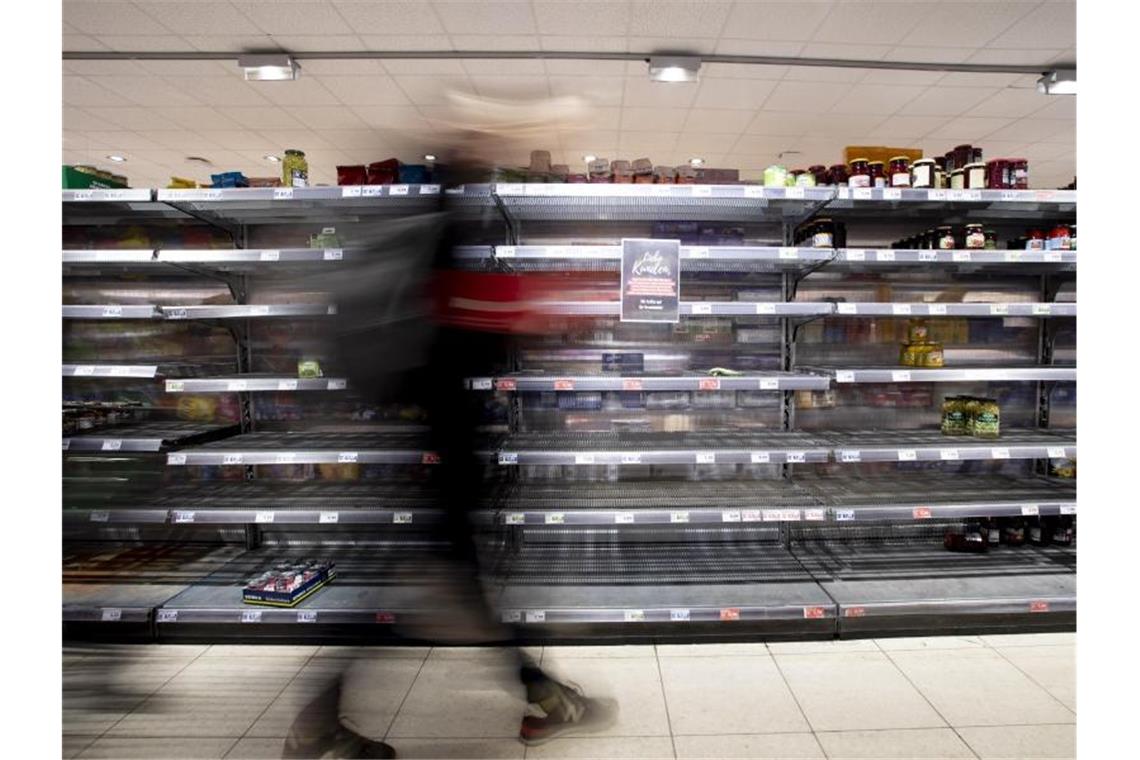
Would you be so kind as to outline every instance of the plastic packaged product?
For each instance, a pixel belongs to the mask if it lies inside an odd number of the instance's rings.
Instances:
[[[910,164],[907,156],[895,156],[890,159],[889,174],[889,184],[893,187],[909,187],[911,184]]]
[[[235,171],[216,174],[211,175],[213,187],[218,188],[237,188],[248,187],[248,180],[241,171]]]
[[[973,413],[970,420],[971,434],[979,438],[998,438],[1000,434],[1000,408],[997,402],[993,399],[984,398],[975,400],[975,405],[971,407]]]
[[[398,182],[401,184],[424,184],[430,181],[430,171],[426,165],[412,164],[400,164],[398,168]]]
[[[695,184],[696,178],[696,170],[692,167],[687,165],[683,165],[675,168],[677,184]]]
[[[944,535],[944,546],[948,551],[975,553],[984,553],[987,549],[987,543],[977,526],[972,526],[962,533],[948,532]]]
[[[986,236],[982,224],[967,224],[965,228],[965,249],[984,249],[986,246]]]
[[[399,172],[400,164],[398,159],[393,158],[382,161],[370,163],[367,168],[368,170],[368,184],[373,185],[378,185],[395,184],[399,176]]]
[[[655,183],[660,184],[675,184],[675,171],[674,167],[668,166],[656,166],[653,171]]]
[[[918,159],[911,165],[910,186],[916,188],[935,188],[935,173],[936,165],[934,159]]]
[[[850,163],[850,169],[847,183],[849,187],[856,188],[867,188],[872,186],[872,179],[868,159],[864,158],[855,158]]]
[[[569,175],[569,166],[564,164],[559,164],[551,166],[551,175],[550,179],[552,182],[565,183]]]
[[[284,186],[291,187],[308,187],[308,164],[303,151],[296,149],[286,149],[284,158],[282,162],[282,181]]]
[[[985,164],[979,163],[969,163],[964,168],[964,189],[982,189],[986,187],[986,168]]]
[[[629,162],[624,160],[615,160],[610,163],[610,169],[612,177],[612,182],[617,183],[627,184],[633,182],[633,173]]]
[[[928,341],[929,337],[929,329],[926,321],[922,319],[912,319],[908,321],[908,341],[911,343],[924,343]]]
[[[899,365],[907,367],[918,367],[918,344],[902,343],[900,349]]]
[[[1028,161],[1023,158],[1015,158],[1009,159],[1010,167],[1010,178],[1011,186],[1015,189],[1028,189]]]
[[[1026,239],[1025,250],[1045,250],[1045,233],[1040,230],[1030,230]]]
[[[338,186],[344,186],[363,185],[367,184],[368,178],[367,168],[363,165],[353,165],[349,166],[336,166]]]
[[[887,177],[884,162],[880,161],[870,161],[868,165],[871,181],[871,186],[877,188],[887,187]]]
[[[310,248],[319,249],[342,248],[334,227],[324,227],[319,234],[313,235],[310,239]]]
[[[300,360],[298,363],[298,378],[318,378],[324,376],[321,367],[319,360]]]
[[[769,187],[782,187],[786,186],[787,176],[787,171],[785,167],[777,165],[771,165],[764,170],[763,179],[764,186]]]
[[[1009,546],[1022,546],[1025,542],[1025,524],[1023,519],[1018,517],[1007,518],[1002,528],[1002,543]]]
[[[649,158],[640,158],[634,160],[632,164],[633,179],[635,184],[648,184],[653,182],[653,165]]]
[[[1045,250],[1070,250],[1071,246],[1070,231],[1068,225],[1059,224],[1053,228],[1045,242]]]
[[[918,362],[918,366],[926,368],[942,368],[944,365],[944,353],[943,344],[936,342],[922,343],[917,356]]]
[[[550,151],[544,150],[532,150],[530,156],[530,164],[527,171],[536,174],[549,174],[551,165],[551,156]]]
[[[968,435],[969,431],[967,403],[963,397],[953,396],[945,399],[942,404],[941,411],[941,431],[943,435],[954,436]]]
[[[802,172],[802,170],[790,170],[785,177],[785,187],[795,187],[797,183],[797,178]]]

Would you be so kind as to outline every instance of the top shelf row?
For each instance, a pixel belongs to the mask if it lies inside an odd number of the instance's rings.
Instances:
[[[364,221],[438,210],[442,202],[462,216],[473,217],[498,209],[515,221],[628,221],[691,220],[747,223],[800,221],[822,210],[843,217],[873,216],[924,217],[1026,221],[1075,217],[1076,191],[1050,190],[945,190],[827,187],[803,188],[750,185],[502,184],[461,185],[444,189],[439,185],[390,185],[295,188],[101,189],[63,190],[64,224],[90,224],[144,218],[182,220],[193,218],[238,224],[254,224]]]

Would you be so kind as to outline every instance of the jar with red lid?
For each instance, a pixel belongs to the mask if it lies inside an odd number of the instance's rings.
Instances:
[[[871,180],[871,186],[878,188],[887,187],[887,180],[884,162],[880,161],[873,161],[868,163]]]
[[[821,186],[829,184],[827,168],[822,165],[811,165],[807,171],[814,176],[815,186]]]
[[[1009,160],[1010,164],[1010,186],[1016,189],[1028,189],[1028,161],[1023,158],[1014,158]]]
[[[952,226],[941,226],[936,229],[934,244],[936,249],[945,250],[951,250],[956,248],[956,240]]]
[[[965,228],[965,234],[964,247],[967,249],[984,249],[986,241],[983,225],[979,224],[967,224]]]
[[[857,158],[850,161],[850,171],[847,182],[848,186],[854,188],[866,188],[871,187],[872,183],[870,168],[868,159],[862,158]]]
[[[910,179],[910,186],[914,188],[925,188],[932,189],[936,187],[935,182],[936,162],[932,159],[924,159],[917,159],[911,166]]]
[[[848,185],[849,175],[847,164],[837,164],[829,167],[828,172],[828,184],[839,186],[844,186]]]
[[[1045,250],[1070,250],[1070,231],[1068,225],[1058,224],[1050,233],[1045,245]]]
[[[1031,230],[1028,234],[1025,246],[1026,250],[1045,250],[1045,233],[1040,230]]]
[[[984,163],[969,163],[964,168],[964,189],[983,189],[986,185],[986,168]]]
[[[892,187],[911,187],[910,163],[908,156],[897,156],[890,159],[889,172],[889,185]]]

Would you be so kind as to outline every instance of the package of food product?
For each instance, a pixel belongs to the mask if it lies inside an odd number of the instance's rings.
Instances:
[[[610,168],[610,162],[604,158],[599,158],[589,162],[588,167],[588,173],[589,181],[593,183],[607,183],[611,181],[612,174]]]
[[[921,345],[924,347],[918,356],[920,367],[936,369],[944,367],[944,351],[942,343],[930,342]]]
[[[303,359],[298,362],[298,378],[318,378],[324,376],[319,361],[310,359],[307,360]]]
[[[763,178],[763,184],[767,187],[786,187],[787,171],[785,167],[777,165],[771,165],[764,169]]]
[[[633,180],[635,184],[648,184],[653,182],[653,165],[649,158],[640,158],[634,160],[632,163]]]
[[[915,343],[903,343],[900,348],[899,363],[901,366],[912,367],[918,366],[919,344]]]
[[[977,399],[971,419],[971,435],[980,438],[998,438],[1000,434],[1000,407],[996,400],[988,398]]]
[[[338,186],[362,185],[367,184],[367,168],[363,165],[355,165],[343,166],[339,165],[336,167],[337,175],[337,182]]]
[[[656,166],[653,171],[654,179],[657,184],[671,184],[675,183],[675,171],[674,167],[666,166]]]
[[[401,184],[425,184],[430,182],[431,173],[429,169],[426,165],[418,164],[401,164],[398,169],[398,182]]]
[[[628,184],[633,182],[633,171],[629,161],[615,159],[610,164],[610,170],[612,177],[614,183]]]
[[[247,604],[277,607],[293,607],[333,580],[336,576],[335,564],[327,561],[303,560],[292,562],[282,563],[250,580],[242,590],[242,601]]]
[[[942,403],[941,412],[942,416],[941,425],[941,431],[943,435],[956,436],[967,435],[969,431],[969,423],[966,397],[952,396],[946,398]]]
[[[551,166],[551,172],[550,181],[562,183],[566,182],[569,175],[569,166],[564,164],[557,164]]]
[[[930,336],[926,319],[910,319],[907,326],[909,343],[926,343]]]
[[[241,171],[237,171],[214,174],[210,175],[213,187],[220,188],[237,188],[249,186],[248,180]]]
[[[987,551],[987,544],[985,538],[980,531],[971,526],[965,532],[947,532],[944,536],[944,546],[947,550],[957,552],[979,553]]]
[[[382,161],[370,163],[367,168],[368,175],[367,184],[372,185],[380,185],[395,184],[399,176],[400,163],[398,159],[392,158]]]
[[[686,165],[675,167],[676,184],[696,184],[696,171],[693,167]]]
[[[546,174],[550,172],[551,166],[551,155],[550,151],[544,150],[533,150],[530,155],[530,164],[528,168],[529,172],[540,174]]]

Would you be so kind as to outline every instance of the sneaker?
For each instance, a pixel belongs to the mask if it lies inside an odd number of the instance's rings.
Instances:
[[[520,741],[528,746],[538,746],[560,736],[603,731],[615,724],[619,710],[617,701],[610,698],[589,698],[584,696],[580,687],[554,682],[555,694],[529,709],[530,714],[524,716],[520,731]]]

